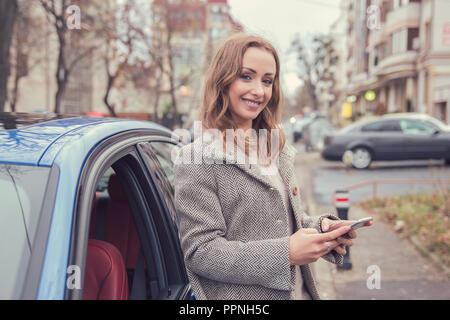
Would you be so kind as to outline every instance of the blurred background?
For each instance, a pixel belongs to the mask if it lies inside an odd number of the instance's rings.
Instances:
[[[283,124],[291,139],[295,141],[294,131],[303,126],[298,120],[305,116],[318,115],[328,120],[326,126],[341,127],[362,117],[397,112],[416,112],[429,114],[448,123],[450,116],[448,109],[450,94],[450,0],[284,0],[280,1],[232,0],[1,0],[0,5],[0,111],[31,112],[51,112],[113,116],[151,120],[173,128],[190,126],[197,116],[204,74],[218,46],[234,32],[245,32],[262,36],[275,43],[282,60],[282,80],[285,99]]]
[[[334,277],[336,270],[321,269],[320,274],[332,274],[319,280],[321,284],[331,283],[336,292],[327,297],[362,299],[423,298],[449,299],[450,295],[450,132],[450,0],[126,0],[0,0],[0,112],[64,113],[151,120],[173,129],[184,128],[191,130],[199,109],[205,73],[214,54],[223,41],[238,31],[265,37],[275,45],[281,58],[281,79],[284,96],[282,122],[287,137],[299,151],[295,161],[301,196],[313,216],[334,211],[336,190],[347,190],[353,204],[348,218],[354,219],[372,215],[377,221],[371,230],[361,234],[361,245],[351,250],[355,260],[354,271]],[[379,265],[383,271],[384,290],[369,290],[365,287],[369,265]],[[402,238],[414,239],[414,246],[426,257],[424,261]],[[429,262],[437,265],[442,272],[434,271]]]

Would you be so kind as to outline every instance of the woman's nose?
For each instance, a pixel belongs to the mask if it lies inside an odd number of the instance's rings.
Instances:
[[[257,82],[259,83],[255,83],[255,85],[253,87],[251,92],[256,95],[260,96],[264,94],[264,89],[261,83]]]

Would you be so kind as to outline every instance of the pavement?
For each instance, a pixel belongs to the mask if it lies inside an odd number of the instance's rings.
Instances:
[[[430,258],[423,256],[410,240],[399,236],[394,230],[392,226],[378,220],[376,216],[353,204],[348,211],[348,218],[354,220],[369,216],[374,216],[374,226],[359,229],[354,244],[350,249],[350,257],[352,264],[352,270],[342,270],[324,260],[320,259],[312,265],[319,291],[323,300],[427,300],[431,299],[440,300],[450,300],[450,275],[437,267]],[[314,197],[313,188],[313,169],[322,161],[318,153],[308,153],[300,151],[297,155],[295,163],[301,196],[308,213],[313,216],[329,213],[338,214],[333,206],[319,204]]]

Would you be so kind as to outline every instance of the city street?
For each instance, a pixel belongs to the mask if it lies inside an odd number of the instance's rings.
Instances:
[[[414,180],[418,181],[431,180],[436,180],[437,184],[423,183],[385,183],[377,184],[376,191],[376,196],[383,197],[393,195],[401,195],[411,193],[432,192],[437,188],[445,188],[450,180],[450,166],[445,166],[442,160],[392,161],[386,161],[374,162],[369,170],[359,170],[351,168],[347,168],[340,162],[332,162],[323,160],[318,152],[308,153],[303,152],[303,147],[300,143],[296,145],[297,150],[310,159],[314,164],[311,170],[314,199],[321,205],[330,205],[332,200],[334,191],[340,190],[366,182],[377,180]],[[371,184],[349,190],[350,202],[357,202],[368,199],[373,198],[373,185]]]
[[[450,166],[446,166],[440,161],[435,160],[425,161],[407,161],[375,162],[369,170],[346,169],[341,162],[331,162],[320,160],[317,165],[313,170],[313,179],[314,196],[320,204],[329,204],[332,198],[333,191],[356,185],[366,181],[377,180],[434,180],[439,181],[436,186],[428,183],[424,184],[416,183],[412,184],[396,183],[392,183],[378,184],[376,194],[381,197],[393,195],[399,195],[411,193],[432,192],[437,187],[445,187],[443,181],[450,181]],[[350,197],[351,201],[358,202],[373,197],[373,185],[368,185],[350,191]]]
[[[357,232],[358,237],[350,251],[350,256],[353,266],[351,270],[339,270],[333,265],[321,259],[314,263],[314,269],[320,292],[323,299],[368,299],[450,299],[450,279],[444,272],[439,269],[428,259],[422,256],[409,240],[399,237],[392,227],[380,221],[374,216],[374,224],[371,228],[361,229]],[[319,215],[327,212],[336,214],[336,210],[330,203],[332,190],[370,179],[381,179],[385,178],[394,179],[427,179],[426,175],[444,170],[437,165],[429,168],[425,165],[413,165],[405,163],[400,165],[387,165],[381,162],[374,170],[362,171],[350,170],[346,172],[342,165],[321,161],[319,153],[304,153],[298,145],[299,151],[296,160],[297,175],[303,200],[310,215]],[[348,213],[349,219],[359,219],[372,214],[352,204]],[[388,191],[379,186],[379,193],[409,192],[408,186],[403,189],[393,186]],[[379,287],[369,287],[376,284],[368,280],[375,276],[375,272],[378,272]],[[449,170],[445,168],[445,172],[449,175]],[[366,195],[372,195],[370,190]],[[354,201],[355,196],[351,195]]]

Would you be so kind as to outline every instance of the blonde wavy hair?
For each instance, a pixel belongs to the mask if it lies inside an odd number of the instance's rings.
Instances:
[[[253,47],[265,49],[273,55],[276,65],[276,72],[273,83],[272,90],[272,97],[266,106],[252,123],[252,127],[258,133],[260,129],[267,129],[267,149],[269,152],[268,157],[272,159],[282,151],[286,140],[285,135],[280,125],[281,115],[282,95],[280,87],[280,62],[276,50],[271,43],[260,37],[239,33],[226,40],[218,50],[213,59],[206,74],[206,78],[203,90],[203,102],[199,114],[199,119],[204,130],[213,129],[218,129],[224,138],[226,129],[238,129],[232,118],[229,108],[230,105],[229,92],[230,85],[239,77],[242,71],[244,54],[248,48]],[[278,150],[276,150],[276,155],[272,155],[272,129],[279,129],[278,134]],[[245,153],[249,155],[249,142],[246,136],[245,145]],[[257,145],[258,157],[262,146]]]

